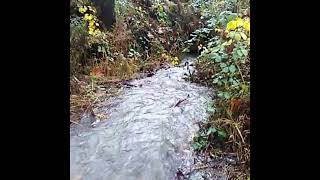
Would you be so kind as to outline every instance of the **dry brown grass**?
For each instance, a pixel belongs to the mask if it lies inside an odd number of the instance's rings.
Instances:
[[[249,141],[250,131],[247,127],[245,122],[250,121],[250,118],[246,115],[242,115],[235,119],[229,119],[223,118],[215,119],[213,123],[217,128],[224,129],[227,133],[229,136],[228,140],[225,142],[226,148],[225,154],[226,153],[234,153],[237,155],[237,159],[241,161],[241,163],[245,163],[249,161],[250,155],[250,146]]]
[[[94,40],[101,44],[106,45],[102,42],[107,42],[107,55],[90,57],[84,58],[92,63],[83,65],[83,69],[77,67],[73,75],[79,78],[71,77],[70,83],[71,87],[70,92],[70,121],[77,122],[82,114],[92,106],[99,98],[95,91],[99,85],[108,86],[112,84],[118,83],[123,80],[132,79],[139,76],[138,75],[140,71],[149,73],[161,68],[163,65],[167,64],[168,60],[161,57],[161,53],[166,53],[163,46],[170,50],[170,54],[178,52],[178,47],[169,45],[168,41],[170,37],[178,38],[178,34],[168,30],[164,31],[160,36],[158,33],[159,27],[150,27],[148,22],[153,20],[149,19],[138,26],[127,23],[129,16],[118,18],[111,31],[105,32],[103,36]],[[145,35],[139,32],[149,32],[155,37],[151,39],[150,48],[147,52],[139,52],[143,58],[136,57],[128,58],[129,47],[140,51],[136,40],[136,38]],[[79,76],[83,76],[87,75],[87,78]],[[161,39],[165,42],[160,42]],[[84,44],[84,41],[79,44]],[[172,36],[173,33],[176,36]]]
[[[114,62],[108,61],[104,61],[97,64],[92,67],[90,74],[87,78],[83,78],[79,80],[75,77],[72,78],[70,82],[71,86],[70,107],[70,122],[78,122],[82,114],[88,110],[97,102],[99,102],[103,95],[97,93],[96,91],[99,87],[99,85],[108,86],[108,87],[116,85],[115,83],[119,83],[125,79],[129,79],[136,75],[138,71],[138,66],[136,62],[132,59],[127,59],[120,55]]]
[[[227,133],[228,137],[224,144],[223,149],[216,149],[213,143],[212,148],[213,152],[217,155],[222,155],[222,156],[230,154],[235,154],[238,161],[237,165],[231,166],[227,169],[230,177],[229,179],[233,179],[238,180],[246,179],[250,172],[250,115],[249,106],[250,102],[248,100],[244,101],[236,100],[235,101],[231,101],[230,105],[227,109],[227,115],[219,116],[221,117],[214,116],[210,119],[209,123],[210,125],[219,129],[223,129]],[[222,118],[227,117],[229,118]]]
[[[90,99],[86,98],[89,97],[84,94],[86,94],[86,90],[88,85],[85,81],[81,81],[76,78],[77,77],[72,77],[71,81],[70,79],[71,90],[70,88],[71,93],[70,98],[70,122],[75,122],[79,121],[80,118],[84,111],[90,104]]]
[[[226,172],[228,179],[229,180],[248,180],[248,179],[250,176],[250,169],[248,169],[242,165],[238,166],[229,166],[225,167]]]
[[[122,17],[120,17],[115,24],[111,32],[106,32],[106,33],[108,37],[108,41],[110,42],[111,46],[110,45],[111,50],[113,53],[117,53],[125,55],[128,53],[128,45],[133,42],[133,37],[132,33],[128,28],[124,18]]]

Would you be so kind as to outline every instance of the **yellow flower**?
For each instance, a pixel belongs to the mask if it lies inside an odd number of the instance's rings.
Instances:
[[[88,32],[91,36],[93,34],[95,29],[92,27],[88,27]]]
[[[79,10],[79,12],[83,14],[83,13],[87,11],[87,7],[83,6],[85,7],[80,7]]]
[[[250,22],[249,21],[245,21],[243,25],[244,29],[249,32],[250,32]]]
[[[249,39],[248,37],[247,42],[250,47],[250,38]]]
[[[94,27],[95,22],[94,21],[90,21],[89,23],[89,27]]]
[[[98,29],[96,29],[95,32],[100,33],[102,32]]]
[[[84,16],[84,20],[89,21],[92,19],[93,19],[93,17],[90,13],[90,16],[89,14],[85,14]]]
[[[95,23],[96,26],[99,26],[99,23]]]
[[[231,20],[233,21],[228,22],[227,25],[226,29],[229,30],[235,30],[237,26],[237,21]]]
[[[174,60],[172,61],[172,65],[174,65],[174,66],[178,64],[178,62]]]
[[[237,25],[237,27],[242,27],[244,23],[244,20],[240,18],[238,18],[236,19]]]

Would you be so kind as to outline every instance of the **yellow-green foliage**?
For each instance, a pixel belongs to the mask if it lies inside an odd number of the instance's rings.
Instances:
[[[96,16],[96,9],[94,7],[90,6],[83,5],[79,5],[79,7],[78,9],[81,14],[83,14],[83,19],[86,23],[88,28],[88,32],[89,34],[94,36],[102,32],[99,29],[100,24],[99,26],[98,20]]]
[[[179,64],[179,60],[178,57],[172,57],[172,56],[165,53],[163,53],[162,56],[165,60],[165,61],[169,62],[174,66],[178,65]]]

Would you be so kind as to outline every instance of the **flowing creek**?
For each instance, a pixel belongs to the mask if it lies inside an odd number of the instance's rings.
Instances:
[[[194,154],[191,147],[192,137],[198,130],[198,122],[203,120],[208,117],[207,108],[208,104],[212,98],[209,89],[184,80],[184,76],[192,70],[193,66],[185,66],[186,62],[193,63],[196,57],[186,56],[179,67],[174,67],[159,70],[151,77],[131,81],[132,87],[128,88],[123,88],[120,94],[104,102],[98,107],[98,111],[107,114],[107,118],[91,127],[88,118],[83,118],[79,125],[73,123],[70,129],[70,179],[95,180],[168,180],[177,179],[177,170],[182,167],[191,167],[194,162]],[[195,176],[188,179],[202,179]],[[223,178],[213,178],[216,179],[225,179]]]

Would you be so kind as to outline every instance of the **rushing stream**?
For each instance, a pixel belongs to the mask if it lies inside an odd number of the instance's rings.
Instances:
[[[133,87],[123,89],[120,95],[110,99],[100,105],[99,111],[107,114],[106,119],[98,123],[96,126],[92,127],[85,123],[85,119],[81,125],[72,124],[70,131],[70,179],[95,180],[171,180],[175,178],[178,168],[183,166],[186,167],[193,163],[193,158],[191,145],[192,135],[198,130],[198,126],[197,122],[204,120],[208,115],[206,111],[208,102],[210,101],[210,92],[207,88],[188,82],[184,80],[185,73],[189,73],[186,66],[184,65],[186,61],[190,62],[194,61],[194,57],[188,57],[183,60],[181,66],[158,70],[154,76],[132,81]]]

